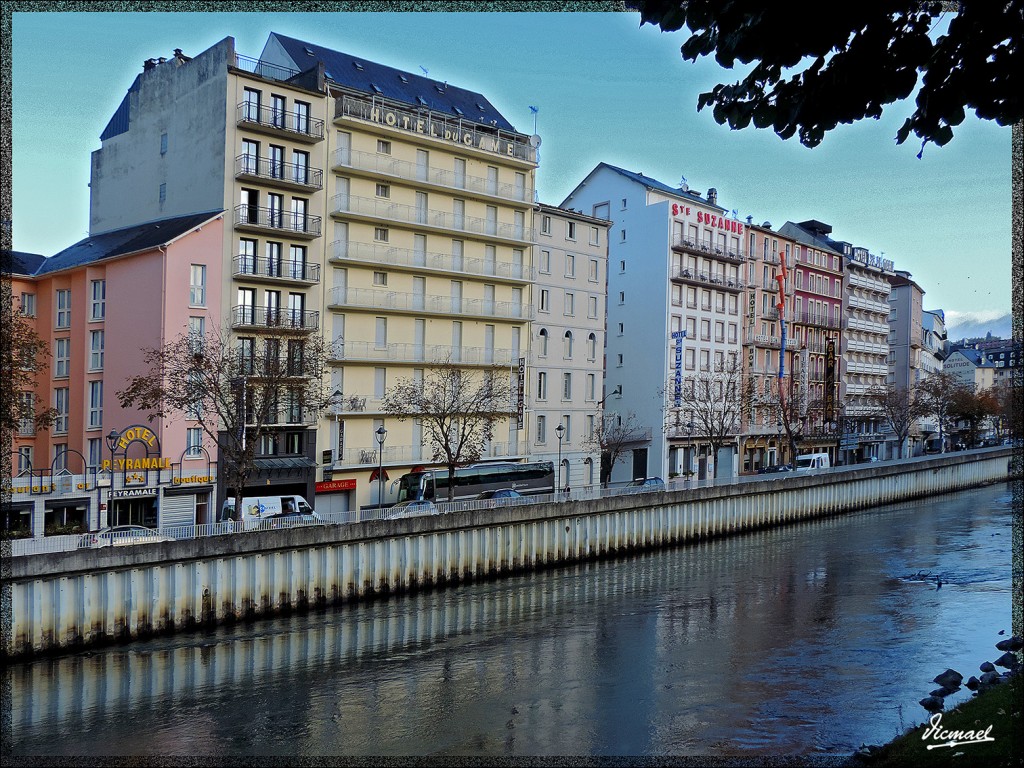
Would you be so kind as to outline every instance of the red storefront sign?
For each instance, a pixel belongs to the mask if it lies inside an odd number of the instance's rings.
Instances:
[[[334,480],[319,482],[315,483],[315,490],[316,494],[337,492],[356,489],[356,479],[342,479],[340,480]]]

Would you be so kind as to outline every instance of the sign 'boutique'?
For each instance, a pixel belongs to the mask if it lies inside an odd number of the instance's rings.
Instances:
[[[212,522],[209,512],[216,481],[216,467],[203,447],[188,449],[177,457],[163,455],[158,435],[145,425],[133,425],[119,431],[114,430],[105,438],[108,454],[97,464],[89,465],[80,453],[70,450],[57,457],[49,467],[31,468],[14,477],[10,487],[12,511],[28,518],[24,526],[32,535],[93,530],[114,525],[141,525],[154,528]]]

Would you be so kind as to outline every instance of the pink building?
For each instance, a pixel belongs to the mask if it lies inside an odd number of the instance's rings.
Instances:
[[[121,409],[115,396],[129,377],[145,370],[144,349],[159,347],[190,329],[202,332],[222,325],[228,310],[221,307],[223,212],[215,211],[165,219],[91,236],[51,257],[17,259],[11,292],[23,315],[35,318],[36,332],[48,342],[51,358],[36,371],[38,397],[57,409],[57,423],[40,433],[26,423],[15,437],[12,449],[12,501],[3,521],[5,530],[26,530],[35,536],[72,529],[93,530],[107,525],[132,524],[155,526],[212,522],[215,516],[210,507],[215,485],[216,448],[196,425],[179,416],[148,421],[148,411]],[[111,443],[114,447],[114,474],[111,479]]]

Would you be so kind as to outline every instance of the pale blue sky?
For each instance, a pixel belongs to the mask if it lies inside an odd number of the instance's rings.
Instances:
[[[910,272],[926,291],[925,308],[955,312],[1003,314],[1010,311],[1011,129],[969,117],[946,147],[927,146],[920,161],[916,141],[896,146],[893,137],[909,111],[908,104],[889,107],[881,120],[840,127],[813,150],[764,130],[732,131],[715,123],[709,110],[696,113],[697,95],[717,82],[734,82],[741,74],[720,69],[713,61],[684,62],[678,51],[686,35],[640,25],[636,13],[137,13],[13,13],[13,248],[49,256],[87,236],[90,152],[100,147],[99,135],[147,58],[170,57],[176,47],[193,56],[231,35],[240,54],[257,57],[272,30],[412,72],[429,69],[429,77],[483,93],[520,132],[533,133],[531,106],[538,106],[537,131],[542,137],[537,185],[541,202],[558,204],[597,163],[605,161],[677,186],[682,175],[694,190],[718,189],[720,205],[774,226],[814,218],[833,225],[833,237],[866,247]]]

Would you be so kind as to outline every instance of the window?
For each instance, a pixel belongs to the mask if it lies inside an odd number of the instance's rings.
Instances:
[[[311,108],[309,103],[299,101],[295,101],[293,105],[294,125],[294,129],[299,132],[307,134],[310,133],[310,114]]]
[[[571,331],[566,331],[563,340],[563,355],[564,359],[571,359],[573,355],[573,335]]]
[[[103,381],[91,381],[89,384],[89,399],[88,422],[88,428],[102,428],[103,406]]]
[[[590,259],[588,279],[593,282],[597,282],[599,275],[599,262],[595,259]]]
[[[374,240],[380,242],[389,242],[389,231],[387,228],[379,227],[375,227],[374,232]]]
[[[565,277],[575,277],[575,256],[568,254],[566,255],[565,272]]]
[[[622,367],[623,365],[623,353],[622,355],[621,353],[617,355],[617,364],[616,362],[617,367]]]
[[[71,324],[71,290],[59,289],[56,292],[56,328],[69,328]]]
[[[622,336],[624,332],[624,323],[621,322],[617,324],[617,332],[619,336]]]
[[[547,399],[547,373],[543,371],[538,372],[537,389],[537,399],[543,401]]]
[[[202,429],[197,427],[193,427],[186,430],[186,458],[196,458],[202,456]]]
[[[90,332],[90,362],[89,369],[95,371],[103,369],[104,359],[104,330],[95,330]]]
[[[710,320],[708,319],[702,319],[700,325],[700,336],[701,340],[706,341],[710,340],[711,333]]]
[[[166,183],[160,183],[158,190],[158,198],[160,203],[164,203],[166,200]]]
[[[54,458],[52,467],[54,471],[61,471],[67,469],[67,455],[68,445],[65,443],[59,443],[54,445],[53,449]]]
[[[592,373],[588,373],[586,380],[586,399],[593,402],[596,398],[596,375]]]
[[[168,149],[168,134],[165,132],[161,134],[160,141],[160,154],[163,155],[167,153]]]
[[[619,265],[619,269],[620,273],[624,273],[626,270],[626,261],[624,260],[620,260]]]
[[[552,231],[551,217],[547,215],[543,215],[542,220],[541,233],[545,235],[551,235]]]
[[[563,400],[570,400],[572,397],[572,372],[565,372],[563,375],[563,389],[562,396]]]
[[[619,292],[618,301],[620,305],[625,303],[625,293],[623,292]]]
[[[724,342],[725,332],[724,323],[720,321],[715,321],[715,342]]]
[[[551,256],[550,251],[542,250],[540,254],[539,272],[544,273],[550,273],[550,258]]]
[[[53,433],[68,433],[69,401],[69,389],[65,387],[54,389],[54,405],[56,413],[53,428]]]
[[[206,288],[206,266],[202,265],[192,264],[190,275],[190,306],[206,306],[205,296]]]
[[[380,367],[376,367],[374,370],[374,397],[381,400],[384,396],[386,388],[386,368]]]
[[[695,367],[695,350],[692,348],[686,348],[684,351],[684,362],[686,370],[693,370]]]
[[[692,317],[687,317],[685,323],[686,327],[686,331],[687,337],[691,339],[695,338],[696,334],[696,318]]]
[[[376,183],[376,191],[375,193],[377,197],[386,198],[390,198],[390,185],[386,184]]]
[[[392,145],[390,141],[378,139],[377,142],[377,153],[387,155],[391,155],[392,151]]]
[[[569,316],[574,316],[575,309],[574,308],[574,293],[565,293],[564,310],[564,315]]]
[[[54,359],[54,372],[53,374],[55,378],[68,378],[70,371],[70,355],[71,343],[69,338],[59,338],[55,340]]]
[[[539,311],[545,312],[549,312],[549,298],[550,294],[548,289],[541,289],[539,307]]]
[[[599,227],[590,227],[590,237],[589,241],[591,245],[599,245]]]
[[[33,436],[35,433],[35,395],[31,392],[21,392],[20,394],[22,413],[24,416],[19,420],[18,433],[21,436]]]
[[[566,223],[566,239],[572,241],[576,241],[576,223],[570,221]]]
[[[373,284],[377,286],[387,286],[388,282],[388,276],[386,272],[375,271],[373,274]]]
[[[539,332],[538,337],[540,347],[539,356],[546,356],[548,352],[548,342],[549,336],[547,330],[542,328]]]
[[[191,316],[189,319],[189,341],[191,349],[195,353],[200,353],[203,349],[205,334],[205,317],[201,316]]]
[[[87,464],[89,468],[94,468],[97,470],[101,469],[103,458],[102,454],[103,452],[102,440],[99,438],[89,438],[87,441]]]
[[[624,242],[628,239],[627,238],[626,230],[624,228],[620,230],[620,242]]]
[[[35,294],[27,293],[22,293],[20,299],[20,315],[27,317],[36,317],[36,298]]]
[[[387,349],[387,317],[377,317],[375,320],[375,349]]]
[[[568,415],[563,415],[564,439],[567,442],[571,440],[571,417]],[[566,459],[563,475],[564,473],[568,478],[568,464]]]
[[[710,371],[710,352],[707,350],[700,350],[700,367],[701,371]]]
[[[546,417],[543,415],[537,415],[536,443],[546,443]]]
[[[597,297],[591,295],[588,299],[588,318],[594,319],[597,318],[598,304]]]

